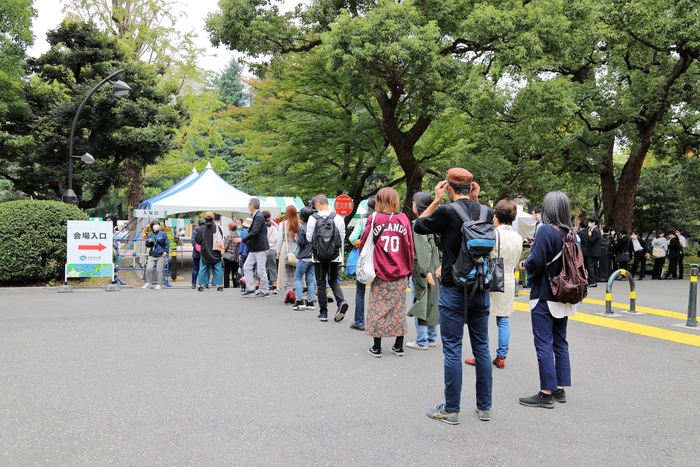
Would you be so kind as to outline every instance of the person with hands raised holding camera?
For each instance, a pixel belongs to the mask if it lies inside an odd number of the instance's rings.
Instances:
[[[452,205],[441,205],[443,197],[447,194],[452,204],[459,203],[460,207],[473,219],[479,219],[482,207],[478,202],[480,187],[473,179],[473,175],[464,168],[452,168],[447,171],[445,180],[438,183],[435,189],[435,199],[414,223],[414,231],[418,234],[440,233],[442,237],[443,254],[442,263],[442,279],[438,302],[440,317],[440,327],[444,358],[444,392],[445,402],[427,411],[427,417],[453,425],[459,424],[459,418],[462,383],[462,347],[465,320],[467,325],[473,354],[475,358],[476,380],[476,411],[480,420],[489,421],[492,402],[492,366],[488,342],[488,320],[490,312],[490,296],[487,290],[476,292],[464,304],[464,287],[453,281],[453,265],[458,258],[462,242],[461,230],[463,221]],[[486,221],[491,222],[494,216],[492,209],[487,209]],[[468,311],[465,318],[465,304]]]

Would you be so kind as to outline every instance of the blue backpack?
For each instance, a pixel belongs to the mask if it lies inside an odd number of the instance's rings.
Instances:
[[[494,267],[493,259],[489,256],[496,243],[496,236],[493,224],[488,221],[488,207],[480,205],[479,219],[473,220],[458,202],[450,204],[463,222],[461,229],[462,239],[459,255],[453,266],[453,281],[465,288],[465,308],[467,298],[472,298],[476,291],[489,291]]]

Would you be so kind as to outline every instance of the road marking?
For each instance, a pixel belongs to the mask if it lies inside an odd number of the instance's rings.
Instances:
[[[651,326],[625,321],[615,320],[600,316],[596,316],[585,313],[579,313],[575,316],[569,319],[576,321],[597,326],[609,328],[653,338],[665,340],[682,344],[700,347],[700,336],[677,331],[673,331]],[[520,302],[515,302],[514,306],[517,311],[530,312],[528,304]]]

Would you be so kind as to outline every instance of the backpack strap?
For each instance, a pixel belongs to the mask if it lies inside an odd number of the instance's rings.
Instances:
[[[463,222],[467,222],[473,220],[460,203],[456,202],[449,204],[458,215]],[[486,221],[488,214],[488,208],[484,205],[480,205],[480,209],[479,220]]]
[[[562,249],[550,262],[546,263],[546,268],[549,266],[562,256],[564,246],[562,244]],[[551,224],[548,224],[555,228],[561,237],[563,243],[565,239],[565,237],[563,233],[559,227],[555,225]]]

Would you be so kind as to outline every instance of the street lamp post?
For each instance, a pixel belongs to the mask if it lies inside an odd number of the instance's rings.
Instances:
[[[88,152],[82,156],[74,156],[73,151],[74,135],[79,117],[85,105],[92,95],[103,85],[107,82],[111,82],[110,80],[124,71],[124,69],[120,69],[105,78],[90,90],[81,103],[74,117],[70,133],[68,153],[68,178],[67,187],[62,198],[63,202],[78,205],[78,199],[72,188],[73,180],[73,169],[72,158],[80,158],[83,162],[90,163],[94,163],[94,159]],[[117,96],[125,96],[130,92],[130,86],[120,80],[112,83],[113,93]]]

